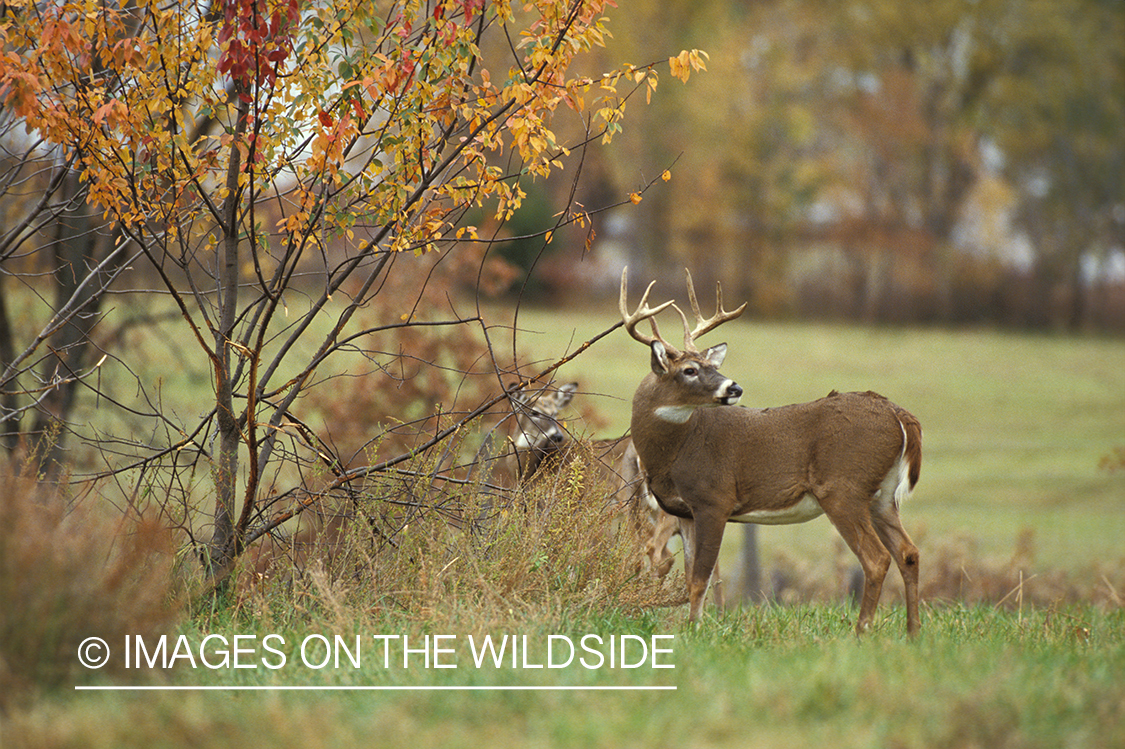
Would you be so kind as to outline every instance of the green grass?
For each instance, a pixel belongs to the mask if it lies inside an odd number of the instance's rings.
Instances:
[[[876,390],[913,412],[924,426],[924,453],[921,483],[904,509],[904,521],[910,532],[936,538],[967,534],[977,540],[984,555],[1007,555],[1024,527],[1035,532],[1039,562],[1051,567],[1074,569],[1125,558],[1125,471],[1109,472],[1098,464],[1114,447],[1125,445],[1125,340],[976,330],[899,329],[738,320],[711,335],[731,345],[722,370],[744,388],[743,406],[770,406],[815,399],[833,390]],[[647,351],[619,330],[559,372],[559,380],[580,380],[586,396],[609,422],[605,434],[620,434],[628,428],[631,394],[649,366]],[[552,359],[613,324],[617,318],[610,307],[602,314],[526,310],[521,314],[519,342],[531,358]],[[767,559],[780,548],[811,554],[833,542],[834,532],[823,518],[801,526],[762,528],[760,544]],[[736,555],[736,543],[724,544],[724,560]]]
[[[161,684],[508,686],[566,685],[675,686],[676,691],[642,692],[569,691],[221,692],[59,693],[0,725],[3,746],[166,747],[210,746],[343,747],[365,744],[430,746],[643,747],[677,745],[727,747],[1005,747],[1120,746],[1125,739],[1125,614],[1084,607],[1063,611],[1005,612],[990,608],[948,608],[926,612],[924,633],[916,643],[903,639],[900,612],[880,620],[878,631],[859,641],[851,633],[852,610],[819,605],[731,612],[708,619],[696,630],[683,630],[681,612],[649,612],[635,616],[607,614],[536,618],[517,632],[541,643],[548,634],[674,633],[672,669],[476,669],[464,658],[457,669],[383,668],[381,655],[366,650],[361,668],[311,670],[299,665],[277,669],[175,669],[154,679]],[[358,622],[340,634],[428,633],[426,624],[391,618]],[[265,633],[250,622],[210,624],[211,632]],[[311,625],[281,632],[293,644],[309,633],[330,633],[331,627]],[[197,643],[205,631],[188,627],[187,634]]]

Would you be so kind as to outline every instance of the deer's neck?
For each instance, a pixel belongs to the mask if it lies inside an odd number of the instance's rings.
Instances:
[[[646,379],[635,393],[632,409],[631,432],[638,454],[650,475],[669,466],[694,428],[692,417],[695,411],[694,407],[670,404],[660,397],[654,382]]]

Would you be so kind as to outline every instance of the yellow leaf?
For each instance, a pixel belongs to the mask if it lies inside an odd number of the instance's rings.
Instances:
[[[629,196],[630,201],[634,204],[639,204],[642,200],[642,196],[636,192],[632,192]]]
[[[670,170],[666,170],[661,174],[661,179],[666,182],[670,180],[672,176]]]
[[[676,78],[681,79],[680,64],[676,57],[670,57],[668,62],[670,67],[671,75]]]

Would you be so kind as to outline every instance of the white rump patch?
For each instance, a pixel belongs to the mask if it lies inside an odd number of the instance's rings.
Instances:
[[[900,428],[903,434],[903,446],[899,457],[881,483],[880,489],[875,493],[875,499],[882,504],[891,500],[896,508],[911,495],[909,476],[910,465],[905,458],[908,437],[904,426],[900,423]]]
[[[823,509],[816,498],[811,494],[806,493],[794,504],[786,508],[775,510],[757,510],[741,515],[733,516],[728,520],[732,522],[751,523],[769,525],[779,525],[803,523],[813,519],[823,514]]]

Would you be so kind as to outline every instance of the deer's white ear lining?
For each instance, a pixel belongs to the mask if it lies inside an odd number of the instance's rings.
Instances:
[[[651,347],[651,367],[653,372],[659,376],[665,374],[670,370],[671,366],[666,346],[662,341],[657,340],[652,342]]]
[[[725,343],[720,343],[707,349],[703,355],[713,366],[717,368],[721,366],[725,358],[729,346]]]

